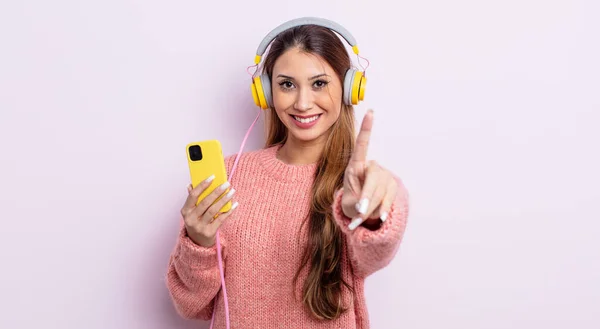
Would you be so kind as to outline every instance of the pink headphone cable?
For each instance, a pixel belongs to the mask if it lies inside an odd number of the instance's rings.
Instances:
[[[220,242],[219,234],[219,230],[217,230],[216,235],[216,242],[217,250],[218,264],[223,292],[225,309],[226,321],[226,328],[230,329],[229,309],[226,288],[225,284],[223,264],[222,255],[222,250]],[[260,109],[258,114],[254,121],[248,130],[243,140],[239,151],[236,157],[228,180],[230,181],[234,173],[243,150],[244,146],[253,127],[259,118],[261,113]],[[213,312],[210,327],[212,329],[213,327],[215,316],[214,305],[213,308]]]

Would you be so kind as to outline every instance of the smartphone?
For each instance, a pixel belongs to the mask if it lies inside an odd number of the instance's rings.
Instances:
[[[216,188],[225,183],[228,180],[224,159],[220,142],[217,140],[207,140],[203,141],[190,143],[186,146],[186,150],[191,182],[194,188],[203,181],[212,175],[216,176],[210,186],[202,192],[195,205],[199,203]],[[219,211],[226,212],[230,210],[232,205],[230,200]],[[225,195],[229,188],[223,192],[215,202]]]

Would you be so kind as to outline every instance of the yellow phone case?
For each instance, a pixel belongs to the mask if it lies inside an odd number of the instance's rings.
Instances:
[[[197,201],[196,205],[201,201],[216,188],[225,183],[228,179],[220,142],[217,140],[208,140],[193,143],[189,143],[186,147],[187,158],[192,186],[195,187],[210,176],[215,175],[214,179],[206,190],[202,192]],[[230,210],[232,205],[230,200],[219,211],[226,212]],[[230,189],[228,188],[215,202],[219,200]]]

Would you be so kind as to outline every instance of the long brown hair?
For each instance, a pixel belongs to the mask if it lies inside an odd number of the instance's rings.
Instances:
[[[354,146],[354,111],[352,106],[342,104],[339,118],[331,128],[315,174],[310,210],[307,219],[309,223],[309,235],[308,244],[303,254],[301,267],[297,271],[294,281],[295,285],[301,271],[310,262],[309,273],[303,285],[302,300],[316,319],[335,319],[347,310],[342,303],[342,286],[352,289],[342,278],[341,264],[343,243],[342,233],[332,218],[332,205],[334,192],[342,186],[344,173]],[[329,29],[314,25],[304,25],[287,30],[279,35],[273,42],[264,63],[264,69],[271,79],[276,60],[286,51],[292,48],[298,48],[305,52],[314,54],[325,60],[334,70],[342,84],[345,73],[351,66],[349,55],[339,37]],[[284,143],[287,139],[287,129],[278,117],[274,110],[270,108],[267,124],[267,147]]]

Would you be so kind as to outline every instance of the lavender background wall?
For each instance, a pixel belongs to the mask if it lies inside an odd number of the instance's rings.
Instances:
[[[227,155],[235,152],[258,110],[252,104],[246,67],[253,64],[254,51],[264,35],[283,21],[302,16],[320,16],[338,21],[356,36],[363,56],[369,59],[367,99],[356,108],[359,120],[369,107],[375,110],[375,127],[369,155],[402,176],[412,195],[411,218],[402,248],[391,265],[368,279],[366,289],[373,328],[499,329],[504,328],[599,328],[600,278],[599,146],[600,100],[599,1],[560,1],[303,1],[77,1],[7,1],[0,3],[0,228],[0,328],[121,329],[207,328],[207,324],[179,319],[174,312],[162,279],[178,226],[178,212],[184,200],[188,175],[184,152],[187,141],[219,138]],[[262,119],[251,135],[245,151],[263,146]]]

